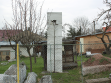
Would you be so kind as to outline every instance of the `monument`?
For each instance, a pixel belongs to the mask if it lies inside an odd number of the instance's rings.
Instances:
[[[47,15],[47,71],[50,72],[62,72],[62,13],[60,12],[48,12]]]

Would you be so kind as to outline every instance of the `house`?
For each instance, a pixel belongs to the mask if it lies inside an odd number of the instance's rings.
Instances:
[[[14,49],[12,49],[16,47],[16,43],[13,41],[11,40],[16,39],[21,39],[22,37],[23,41],[22,42],[26,41],[27,42],[27,39],[28,41],[32,36],[33,35],[34,42],[43,41],[41,40],[45,40],[47,39],[37,34],[32,32],[31,31],[31,34],[29,30],[24,31],[20,30],[0,30],[0,56],[1,60],[11,59],[15,59],[16,57],[15,56],[16,54]],[[28,57],[29,57],[29,55],[25,46],[22,45],[21,42],[18,42],[20,51],[20,55],[22,55]],[[30,54],[32,55],[35,53],[33,52],[37,52],[39,51],[34,48],[36,47],[35,45],[33,49],[33,46],[30,50]],[[8,36],[9,37],[11,41],[11,46],[8,40]],[[30,37],[29,39],[29,36],[26,36],[26,34],[31,36]],[[27,45],[27,43],[25,44]]]
[[[1,43],[0,41],[0,60],[4,60],[15,59],[15,50],[11,48],[14,47],[15,47],[16,43],[15,45],[15,42],[12,42],[12,44],[14,45],[10,46],[10,43],[6,41],[2,41]],[[19,46],[20,50],[20,56],[24,55],[23,56],[29,57],[28,52],[27,54],[27,49],[21,45]],[[31,53],[32,55],[33,53],[33,49],[32,47],[30,51]]]
[[[102,53],[103,51],[105,51],[105,48],[103,42],[101,41],[101,39],[97,38],[95,35],[81,35],[81,36],[77,36],[74,38],[77,42],[76,42],[77,45],[76,45],[76,50],[79,53],[81,52],[81,49],[80,48],[82,48],[82,53],[86,53],[86,51],[91,51],[91,53]],[[96,33],[96,34],[98,37],[101,37],[102,36],[102,32]],[[109,37],[111,37],[111,31],[108,32],[106,32],[106,35],[109,35]],[[105,36],[105,38],[104,39],[106,43],[109,43],[107,37]],[[80,47],[80,45],[77,44],[80,44],[80,42],[81,42],[82,47]],[[79,41],[81,41],[79,42]]]
[[[8,35],[13,36],[13,34],[17,34],[18,33],[21,32],[20,30],[0,30],[0,60],[9,60],[9,59],[15,59],[15,50],[12,47],[15,47],[15,45],[16,45],[14,41],[11,41],[11,43],[12,45],[10,45],[10,43],[8,42]],[[20,45],[19,48],[20,48],[20,55],[24,55],[24,56],[29,57],[28,53],[27,53],[27,49],[21,45],[20,41],[19,44]],[[33,54],[33,48],[31,48],[31,50],[30,50],[31,54]],[[8,35],[7,35],[7,32],[8,32]],[[6,31],[8,31],[6,32]]]

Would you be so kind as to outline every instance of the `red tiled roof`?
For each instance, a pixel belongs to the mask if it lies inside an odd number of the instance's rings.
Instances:
[[[111,27],[109,27],[106,31],[106,32],[110,32],[111,31]],[[106,28],[107,27],[103,27],[104,32]]]
[[[20,30],[0,30],[0,41],[3,41],[8,39],[8,37],[7,32],[10,36],[14,36],[14,35],[19,33],[20,32],[22,31]]]

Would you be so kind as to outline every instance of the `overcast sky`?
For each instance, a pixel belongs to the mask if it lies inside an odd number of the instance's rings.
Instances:
[[[63,21],[63,25],[65,23],[69,23],[71,24],[74,19],[75,18],[83,16],[87,17],[90,21],[92,21],[98,16],[96,15],[100,13],[100,9],[102,9],[106,8],[105,4],[103,4],[103,0],[45,0],[43,7],[43,12],[46,13],[48,9],[49,12],[62,12],[63,18],[62,16]],[[0,0],[0,28],[2,28],[4,24],[4,19],[6,19],[6,21],[10,23],[12,18],[12,13],[11,0]],[[44,0],[36,0],[39,1],[40,3]]]

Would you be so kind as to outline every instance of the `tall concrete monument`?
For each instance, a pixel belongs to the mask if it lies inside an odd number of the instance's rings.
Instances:
[[[50,72],[62,72],[62,13],[60,12],[48,12],[47,15],[47,29],[48,27],[47,34],[47,71]]]

